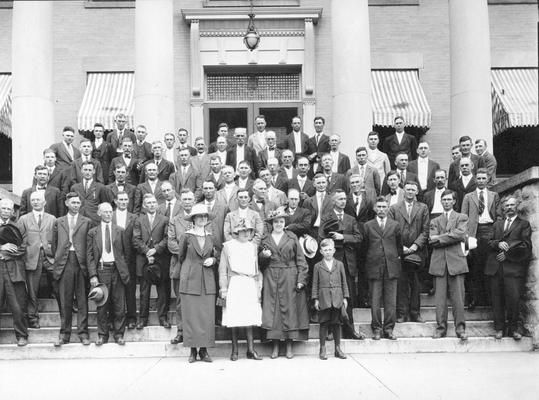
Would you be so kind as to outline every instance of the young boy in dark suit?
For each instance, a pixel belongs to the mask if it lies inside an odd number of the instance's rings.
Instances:
[[[340,348],[342,317],[342,309],[346,310],[348,302],[349,294],[344,267],[343,263],[334,258],[335,248],[333,239],[323,239],[320,244],[320,249],[323,259],[314,266],[312,291],[312,298],[314,301],[314,306],[319,314],[319,335],[320,345],[319,358],[323,360],[327,360],[325,343],[329,328],[331,328],[333,333],[335,344],[335,357],[342,359],[347,358]]]

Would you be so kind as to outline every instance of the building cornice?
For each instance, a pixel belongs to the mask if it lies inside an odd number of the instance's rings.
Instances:
[[[223,7],[218,9],[208,8],[186,9],[182,9],[183,18],[189,23],[194,20],[204,21],[213,20],[249,20],[250,7]],[[312,19],[313,23],[317,23],[322,14],[322,8],[274,7],[255,8],[256,20],[297,20]]]

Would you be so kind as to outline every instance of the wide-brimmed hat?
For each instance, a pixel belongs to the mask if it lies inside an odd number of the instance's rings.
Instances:
[[[249,230],[254,230],[254,228],[249,221],[247,221],[243,218],[241,218],[236,225],[235,225],[233,229],[233,233],[236,234],[240,232],[240,231]]]
[[[464,255],[466,256],[468,255],[470,250],[473,250],[477,248],[477,239],[474,237],[469,236],[465,241],[461,242],[461,247]]]
[[[97,307],[103,306],[107,301],[109,293],[108,290],[107,286],[103,283],[98,283],[96,286],[91,289],[88,295],[88,300],[90,300],[94,301]]]
[[[335,217],[336,218],[331,218],[325,221],[324,222],[321,226],[322,231],[323,231],[325,236],[328,238],[331,232],[343,233],[343,230],[339,223],[338,219]]]
[[[311,236],[306,234],[299,238],[299,243],[302,250],[305,256],[305,257],[310,258],[309,259],[314,257],[315,256],[318,249],[318,245],[317,241]]]
[[[215,216],[210,210],[209,212],[208,206],[202,203],[198,203],[193,206],[190,215],[186,215],[184,218],[185,220],[193,222],[193,220],[194,216],[199,215],[207,215],[209,220],[213,219]]]
[[[283,206],[278,208],[270,212],[267,216],[265,220],[267,222],[273,222],[274,219],[281,218],[285,218],[288,216],[285,211]]]

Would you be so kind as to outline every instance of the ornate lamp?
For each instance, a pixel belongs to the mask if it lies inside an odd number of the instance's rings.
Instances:
[[[252,51],[258,47],[260,40],[260,36],[256,29],[254,25],[254,20],[255,16],[253,8],[253,4],[252,0],[251,0],[250,4],[251,8],[251,12],[248,14],[249,18],[249,23],[248,28],[244,36],[243,40],[245,45],[249,51]]]

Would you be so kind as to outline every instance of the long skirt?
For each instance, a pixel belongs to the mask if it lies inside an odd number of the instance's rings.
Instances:
[[[222,322],[223,326],[232,327],[257,326],[261,326],[262,311],[261,306],[258,300],[258,288],[257,290],[255,279],[251,277],[241,276],[232,276],[229,283],[226,301],[226,305],[223,309],[223,315]]]
[[[214,347],[215,343],[215,312],[216,294],[211,294],[193,295],[180,293],[183,330],[183,341],[184,347]]]

